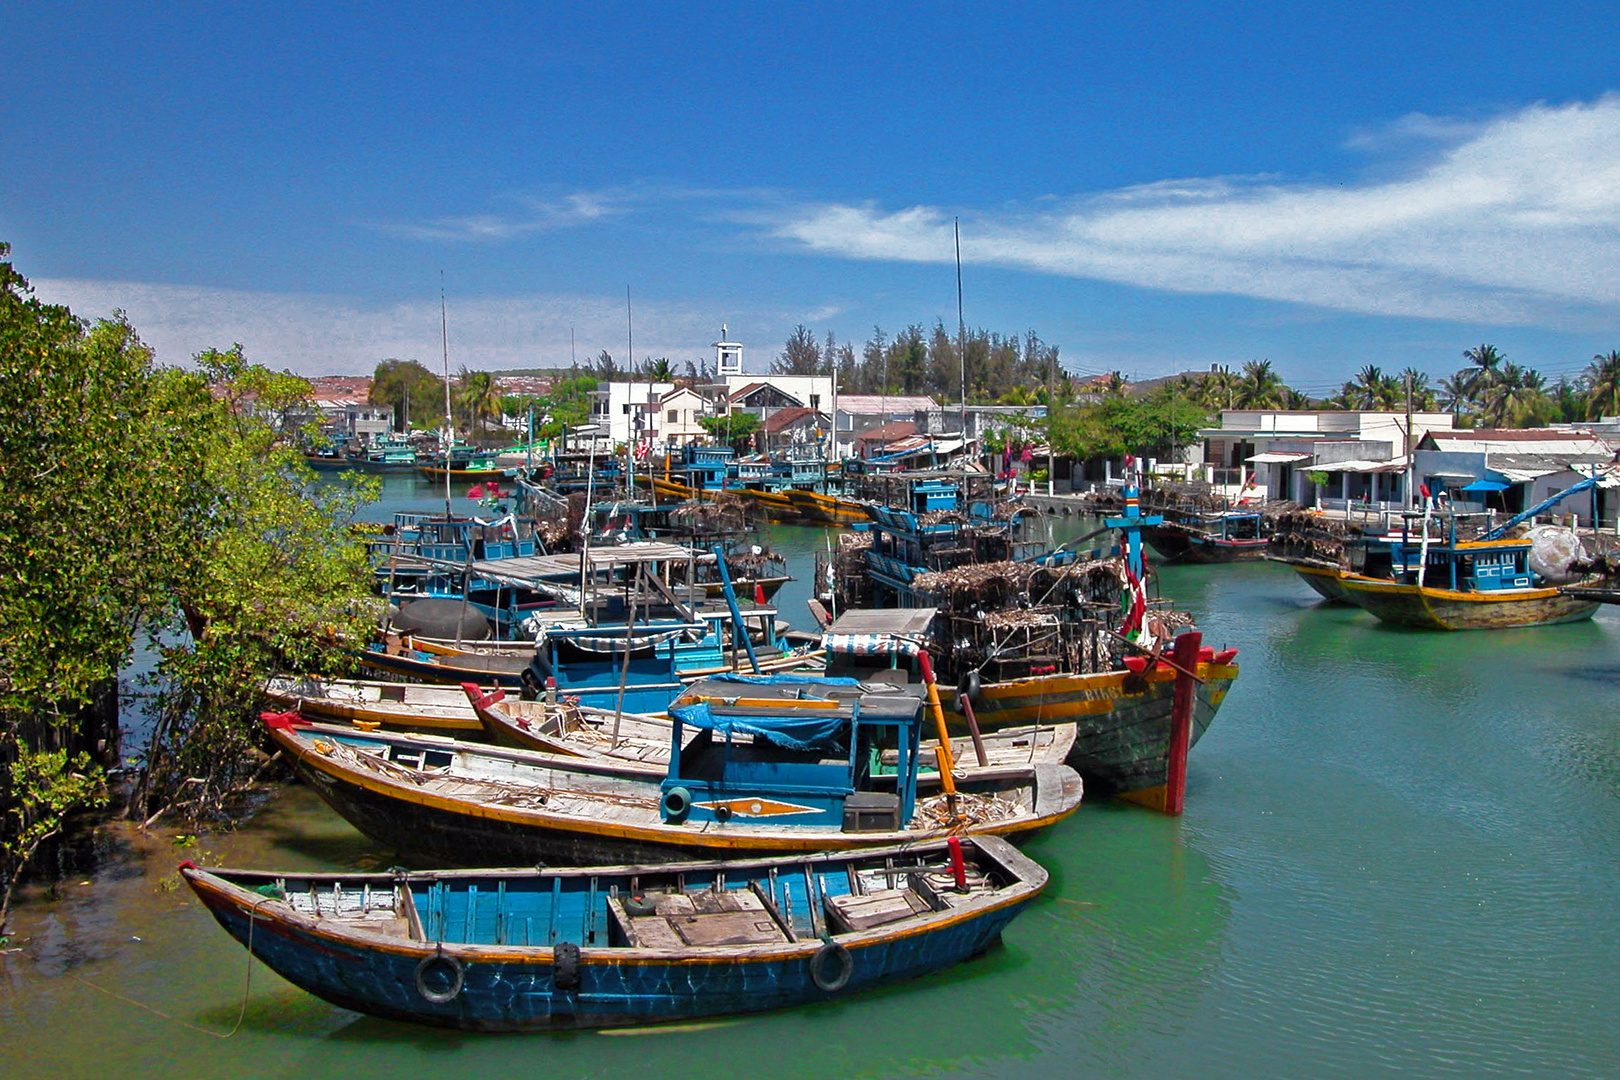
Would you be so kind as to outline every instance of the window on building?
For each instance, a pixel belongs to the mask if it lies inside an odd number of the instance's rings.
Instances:
[[[678,422],[678,410],[671,409],[667,411],[667,421],[672,424]]]
[[[811,409],[819,409],[820,395],[813,394],[809,396],[809,404]]]

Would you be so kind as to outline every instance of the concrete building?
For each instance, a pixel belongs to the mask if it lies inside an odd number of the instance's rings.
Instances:
[[[856,443],[865,433],[898,421],[910,422],[915,433],[916,414],[920,411],[927,412],[939,408],[931,397],[920,395],[840,395],[837,402],[837,413],[834,418],[836,435],[835,457],[842,458],[856,455]]]
[[[633,437],[649,435],[653,411],[662,397],[677,389],[672,381],[657,383],[644,381],[628,382],[613,381],[597,383],[589,422],[602,426],[597,439],[608,441],[615,445],[631,443]]]
[[[707,440],[708,434],[699,421],[709,413],[709,402],[700,394],[691,388],[677,387],[659,398],[651,410],[649,428],[655,445],[672,448]]]
[[[1228,410],[1221,412],[1220,427],[1200,430],[1202,477],[1214,487],[1227,492],[1337,508],[1352,502],[1358,506],[1398,510],[1408,504],[1405,482],[1407,450],[1426,434],[1453,429],[1454,417],[1444,412],[1414,412],[1408,434],[1406,412],[1327,410]],[[1328,479],[1325,485],[1316,485],[1311,476]]]
[[[1514,515],[1577,483],[1595,470],[1608,471],[1615,458],[1615,444],[1589,430],[1562,428],[1558,429],[1488,429],[1427,433],[1414,450],[1414,475],[1433,493],[1444,492],[1454,508],[1465,512],[1491,510]],[[1594,502],[1599,522],[1613,527],[1620,502],[1613,490],[1620,480],[1603,480],[1594,496],[1582,494],[1556,506],[1550,513],[1562,517],[1571,515],[1583,526],[1592,526]]]

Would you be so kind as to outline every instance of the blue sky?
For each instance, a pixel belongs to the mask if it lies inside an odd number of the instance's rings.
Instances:
[[[42,295],[94,316],[122,307],[166,362],[241,340],[252,359],[310,374],[368,371],[383,356],[439,362],[439,274],[447,289],[451,366],[552,365],[626,349],[626,289],[631,299],[636,357],[703,358],[723,322],[762,369],[798,322],[860,344],[874,328],[957,321],[952,219],[961,219],[966,321],[1008,335],[1035,328],[1077,372],[1120,370],[1134,378],[1268,357],[1294,386],[1324,391],[1365,364],[1448,373],[1481,341],[1555,378],[1620,345],[1620,24],[1611,5],[1386,4],[1310,9],[1295,4],[1050,6],[769,4],[621,5],[237,5],[162,3],[6,5],[7,91],[0,106],[0,235]]]

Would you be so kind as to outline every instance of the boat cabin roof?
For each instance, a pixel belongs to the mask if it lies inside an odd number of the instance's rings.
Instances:
[[[891,634],[904,637],[918,637],[926,633],[937,613],[936,607],[875,610],[860,609],[847,611],[836,619],[825,631],[829,634]]]

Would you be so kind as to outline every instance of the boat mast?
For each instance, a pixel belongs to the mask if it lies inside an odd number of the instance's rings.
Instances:
[[[959,336],[958,343],[960,374],[961,406],[959,432],[962,439],[962,452],[965,459],[968,439],[966,427],[968,385],[966,375],[965,326],[963,310],[962,276],[959,222],[959,217],[954,224],[956,263],[956,274],[959,326]]]
[[[640,416],[640,411],[634,400],[635,379],[633,345],[633,325],[631,315],[631,303],[630,288],[627,284],[626,292],[627,304],[627,345],[630,382],[629,386],[630,416],[626,449],[627,482],[628,484],[627,497],[633,501],[635,493],[635,476],[634,465],[636,445],[636,419]]]
[[[448,363],[447,324],[447,308],[445,296],[444,273],[441,267],[441,337],[445,403],[445,439],[444,444],[446,520],[450,518],[452,512],[451,499],[451,445],[453,441],[453,423],[451,409],[450,381]]]

